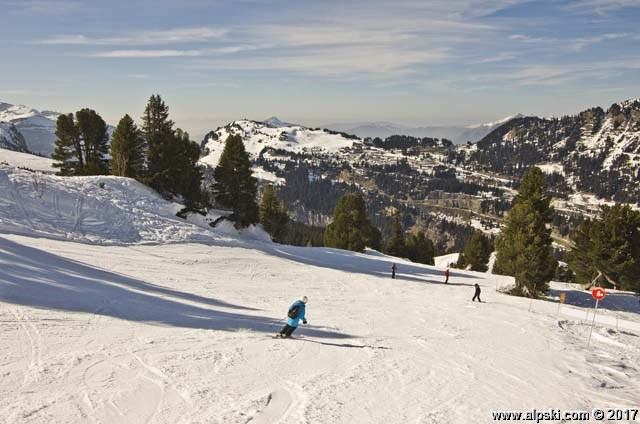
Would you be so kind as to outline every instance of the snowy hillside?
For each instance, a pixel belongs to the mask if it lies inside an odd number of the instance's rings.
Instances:
[[[480,165],[483,169],[511,176],[518,175],[522,170],[534,165],[540,165],[549,173],[555,173],[559,189],[565,192],[569,190],[595,193],[598,197],[613,199],[621,202],[638,203],[640,199],[640,186],[637,178],[640,167],[640,100],[633,99],[614,104],[606,111],[598,107],[587,110],[575,115],[552,119],[528,117],[514,119],[494,130],[477,144],[477,150],[471,154],[472,164]]]
[[[205,217],[198,215],[190,217],[187,221],[175,215],[184,206],[166,201],[149,188],[132,179],[106,176],[86,177],[62,177],[19,169],[3,164],[0,154],[0,232],[40,236],[98,244],[197,242],[213,243],[229,239],[229,234],[237,234],[230,223],[223,222],[214,231],[208,224],[221,215],[211,214]],[[267,235],[260,230],[253,231],[247,230],[245,236],[249,238],[268,239]]]
[[[1,148],[0,149],[0,164],[9,165],[15,168],[19,167],[46,173],[54,173],[58,170],[53,167],[53,160],[51,159],[38,156],[31,154],[18,152]]]
[[[125,422],[130,423],[374,423],[491,423],[491,410],[591,410],[596,407],[637,408],[640,398],[640,331],[616,329],[616,319],[639,325],[638,298],[625,293],[611,293],[601,304],[600,314],[614,319],[614,324],[596,326],[589,351],[585,346],[589,328],[587,310],[594,304],[588,293],[559,285],[553,295],[565,290],[573,317],[558,313],[558,304],[551,300],[530,301],[497,293],[494,288],[510,283],[511,278],[451,269],[450,285],[442,285],[444,269],[416,264],[372,252],[361,254],[333,249],[283,246],[266,241],[258,229],[239,234],[229,227],[211,230],[205,217],[188,222],[174,216],[177,207],[130,179],[111,177],[57,177],[46,174],[38,184],[31,172],[0,164],[0,376],[0,418],[11,423]],[[304,293],[310,298],[306,316],[310,323],[299,328],[291,341],[269,337],[281,328],[288,305]],[[483,303],[471,303],[474,282],[481,286]],[[388,278],[392,263],[398,263],[398,280]]]
[[[56,126],[56,119],[60,114],[56,112],[46,111],[40,111],[20,105],[14,105],[0,102],[0,121],[9,122],[15,125],[26,141],[28,149],[33,152],[47,156],[50,156],[53,151],[54,145]]]
[[[271,118],[268,122],[262,122],[246,120],[235,121],[208,134],[202,144],[203,154],[202,163],[215,167],[218,162],[228,136],[238,134],[242,136],[245,147],[252,159],[256,159],[264,149],[284,150],[288,152],[330,154],[353,147],[357,144],[361,144],[360,140],[347,138],[340,134],[333,133],[320,129],[311,129],[296,125],[284,123],[275,118]]]

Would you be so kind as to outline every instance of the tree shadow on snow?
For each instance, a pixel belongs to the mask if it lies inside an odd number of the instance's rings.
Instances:
[[[630,293],[616,293],[608,292],[604,300],[599,302],[598,307],[612,311],[619,311],[636,313],[640,313],[640,297]],[[594,308],[596,301],[592,296],[591,291],[550,289],[548,293],[552,298],[546,297],[542,300],[555,303],[559,303],[558,299],[561,293],[566,293],[565,304],[586,308]]]
[[[376,277],[391,279],[391,267],[395,263],[397,267],[396,280],[401,281],[410,281],[422,283],[444,283],[444,271],[398,261],[386,256],[363,254],[345,250],[329,248],[308,248],[273,244],[274,246],[265,246],[264,252],[299,263],[353,273],[372,275]],[[465,280],[478,278],[453,271],[450,271],[450,285],[470,285],[453,281]]]
[[[187,328],[232,331],[248,329],[258,332],[271,333],[278,331],[283,324],[280,319],[242,313],[235,311],[257,311],[250,308],[171,289],[107,271],[41,250],[16,243],[0,237],[0,301],[21,305],[110,316],[125,320]],[[347,334],[310,328],[307,333],[316,337],[333,338],[351,338]]]

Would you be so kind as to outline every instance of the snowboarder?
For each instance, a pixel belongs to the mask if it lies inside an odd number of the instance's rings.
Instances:
[[[443,283],[447,284],[449,279],[450,269],[449,271],[449,266],[447,266],[447,268],[444,273],[445,277],[445,282]]]
[[[479,283],[475,283],[475,292],[474,296],[472,300],[474,302],[477,297],[479,303],[483,303],[482,302],[480,298],[481,290],[479,285],[477,284]]]
[[[290,337],[297,327],[301,319],[303,324],[307,324],[307,321],[305,315],[306,304],[308,300],[307,296],[303,296],[300,300],[295,301],[290,307],[288,311],[287,318],[287,324],[283,327],[278,336],[282,338],[286,338]]]
[[[395,279],[397,267],[395,263],[392,266],[391,271],[392,269],[392,279]]]

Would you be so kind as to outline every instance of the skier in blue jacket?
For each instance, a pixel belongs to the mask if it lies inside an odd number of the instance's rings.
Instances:
[[[287,319],[287,323],[280,332],[279,335],[280,337],[285,338],[290,337],[297,327],[300,320],[301,320],[303,324],[307,324],[307,321],[305,315],[306,304],[308,300],[307,296],[303,296],[301,299],[296,301],[290,306]]]

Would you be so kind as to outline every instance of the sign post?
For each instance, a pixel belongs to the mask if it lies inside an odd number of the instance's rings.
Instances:
[[[560,311],[562,305],[566,303],[566,293],[564,292],[562,293],[561,293],[559,297],[558,310],[558,315]]]
[[[595,322],[596,314],[598,306],[600,300],[604,299],[606,295],[606,293],[604,289],[598,287],[592,290],[592,297],[597,300],[596,301],[592,323],[588,340],[587,349],[589,348],[592,333]]]

